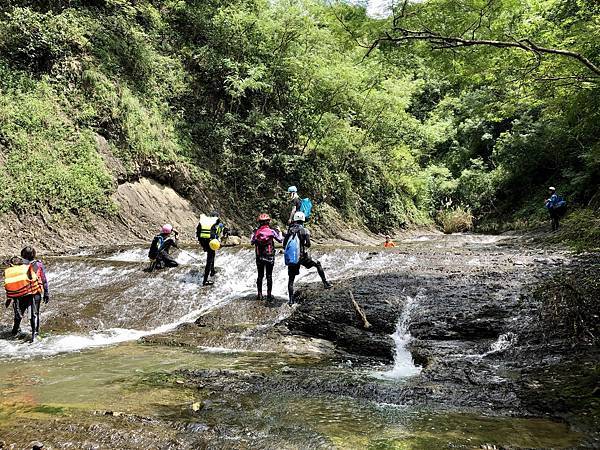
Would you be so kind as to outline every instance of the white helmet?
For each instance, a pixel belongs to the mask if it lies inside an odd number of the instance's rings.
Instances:
[[[293,221],[295,222],[299,221],[304,222],[306,219],[305,214],[301,211],[296,211],[293,217]]]
[[[555,191],[556,190],[555,187],[551,187],[553,186],[549,187],[550,192],[551,191]]]

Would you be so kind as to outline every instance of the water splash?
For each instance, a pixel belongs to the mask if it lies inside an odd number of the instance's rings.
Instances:
[[[415,365],[411,354],[407,348],[408,344],[412,338],[408,328],[409,327],[411,314],[417,303],[415,298],[407,296],[403,311],[397,325],[396,332],[391,336],[394,340],[396,353],[394,359],[394,365],[391,370],[378,374],[379,377],[395,380],[417,375],[421,372],[421,368]]]
[[[486,352],[483,356],[487,356],[488,355],[497,353],[502,352],[514,346],[517,342],[517,335],[512,332],[506,332],[508,333],[501,334],[496,341],[491,344],[490,350]]]

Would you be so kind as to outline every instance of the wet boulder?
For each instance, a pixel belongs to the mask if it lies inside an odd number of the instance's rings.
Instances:
[[[401,312],[405,296],[401,295],[399,287],[401,283],[390,283],[388,278],[396,276],[382,276],[360,277],[339,283],[332,290],[324,290],[318,286],[301,289],[297,299],[300,304],[285,323],[292,333],[298,333],[331,341],[340,349],[355,355],[366,356],[389,361],[393,360],[396,347],[391,336],[395,331],[397,322]]]

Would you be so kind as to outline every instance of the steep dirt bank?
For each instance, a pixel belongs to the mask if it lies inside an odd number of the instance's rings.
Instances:
[[[0,245],[0,253],[10,254],[19,250],[26,244],[33,244],[43,253],[72,253],[83,247],[134,244],[147,241],[156,233],[161,224],[170,222],[180,229],[185,236],[192,236],[199,214],[193,204],[179,195],[174,189],[147,178],[142,178],[138,181],[121,183],[112,197],[119,210],[113,217],[90,216],[82,217],[71,216],[60,218],[54,218],[46,214],[20,216],[14,213],[5,214],[0,220],[0,232],[5,237]]]
[[[152,178],[142,177],[134,181],[125,181],[119,167],[108,163],[116,179],[120,181],[112,198],[118,210],[113,216],[81,216],[53,217],[45,212],[35,215],[19,215],[12,212],[0,216],[0,232],[5,237],[0,243],[0,255],[12,255],[28,244],[36,246],[40,254],[72,254],[86,247],[144,245],[151,240],[163,223],[172,223],[180,232],[180,238],[185,242],[195,242],[195,230],[200,214],[215,208],[215,204],[209,199],[210,195],[195,189],[190,194],[190,200],[178,193],[192,188],[180,185],[177,190]],[[359,224],[345,222],[335,210],[327,205],[322,205],[323,217],[319,224],[310,226],[315,242],[336,245],[376,245],[382,242],[382,237],[374,234]],[[231,229],[237,229],[244,236],[249,235],[254,224],[252,218],[240,217],[233,213],[234,209],[223,210],[223,219]],[[144,172],[155,173],[157,169],[145,168]],[[164,182],[172,181],[164,173]]]

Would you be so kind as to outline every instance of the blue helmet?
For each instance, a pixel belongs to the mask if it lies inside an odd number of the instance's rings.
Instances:
[[[296,186],[289,186],[287,192],[290,193],[296,193],[298,190]]]

